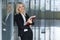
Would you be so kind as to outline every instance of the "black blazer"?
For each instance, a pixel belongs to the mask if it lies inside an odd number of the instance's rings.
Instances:
[[[14,22],[17,24],[18,28],[18,36],[22,36],[24,32],[24,29],[30,29],[29,24],[28,26],[24,25],[24,21],[21,14],[20,13],[15,15],[14,16]],[[26,22],[27,21],[29,17],[26,13],[26,17],[25,15],[26,18]]]

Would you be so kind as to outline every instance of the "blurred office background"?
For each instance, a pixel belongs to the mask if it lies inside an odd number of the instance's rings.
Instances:
[[[10,34],[5,32],[8,31],[5,25],[4,26],[5,22],[5,18],[7,14],[7,9],[6,8],[8,3],[10,2],[12,7],[12,11],[11,9],[12,13],[12,15],[14,15],[15,11],[15,4],[18,2],[23,2],[25,4],[26,8],[26,10],[29,16],[34,15],[36,15],[36,19],[34,20],[35,24],[35,25],[31,27],[31,28],[33,32],[33,40],[60,40],[59,36],[60,38],[60,0],[0,0],[0,40],[7,40],[8,38],[7,37],[8,35],[6,34]],[[11,22],[12,24],[10,29],[11,31],[9,32],[11,32],[10,36],[11,34],[11,39],[9,40],[18,40],[18,36],[16,35],[18,35],[18,31],[16,30],[18,30],[16,25],[15,27],[12,20]],[[13,16],[11,17],[14,18]],[[10,19],[13,20],[15,19]],[[8,28],[9,28],[9,27],[8,26]],[[6,37],[6,35],[7,35],[7,36]]]

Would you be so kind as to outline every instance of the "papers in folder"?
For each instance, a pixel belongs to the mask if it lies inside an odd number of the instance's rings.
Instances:
[[[36,17],[37,16],[32,16],[28,19],[35,19]]]

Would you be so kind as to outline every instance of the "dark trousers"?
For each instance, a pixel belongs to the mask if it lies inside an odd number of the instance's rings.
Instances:
[[[33,40],[33,35],[32,30],[28,30],[30,31],[24,32],[24,34],[21,38],[21,40]]]

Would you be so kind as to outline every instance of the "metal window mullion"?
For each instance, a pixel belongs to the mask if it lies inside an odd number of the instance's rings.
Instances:
[[[2,40],[2,0],[0,0],[0,40]]]

